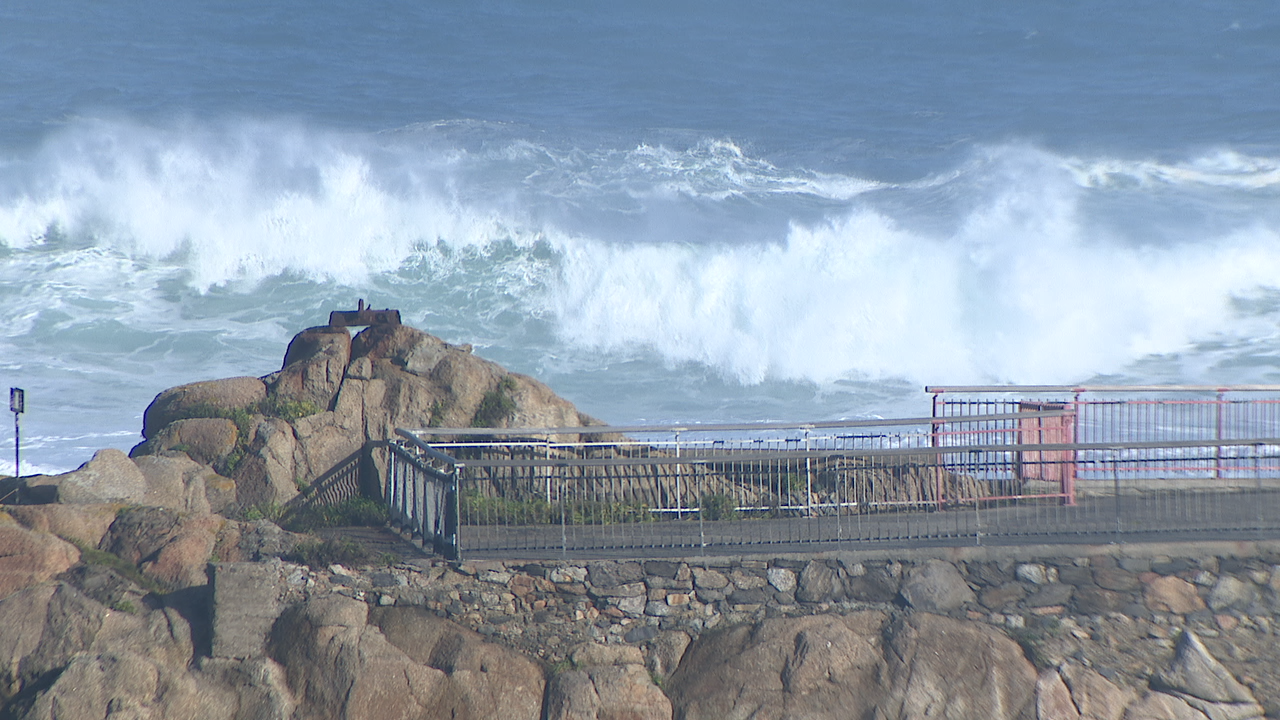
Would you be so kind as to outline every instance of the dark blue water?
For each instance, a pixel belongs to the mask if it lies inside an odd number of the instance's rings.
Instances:
[[[590,412],[614,423],[819,418],[920,412],[923,382],[1276,382],[1280,365],[1280,202],[1280,9],[1266,3],[876,4],[656,3],[583,6],[579,3],[129,3],[52,2],[13,2],[0,7],[0,382],[27,387],[33,462],[48,469],[76,465],[95,447],[135,443],[141,410],[158,390],[185,381],[274,370],[290,334],[361,298],[402,309],[409,321],[546,381]]]

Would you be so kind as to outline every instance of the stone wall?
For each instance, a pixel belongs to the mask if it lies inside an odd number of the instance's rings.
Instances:
[[[377,606],[417,606],[559,668],[571,666],[582,647],[635,646],[657,677],[675,670],[686,647],[711,630],[769,619],[878,610],[898,615],[924,612],[997,627],[1018,642],[1035,665],[1047,670],[1081,665],[1121,688],[1146,689],[1169,663],[1182,630],[1191,630],[1273,713],[1280,712],[1280,677],[1269,670],[1280,663],[1275,635],[1280,631],[1280,543],[1207,544],[944,549],[923,551],[560,562],[474,561],[453,564],[425,559],[359,573],[335,565],[324,571],[288,566],[280,573],[281,595],[295,598],[336,593]]]

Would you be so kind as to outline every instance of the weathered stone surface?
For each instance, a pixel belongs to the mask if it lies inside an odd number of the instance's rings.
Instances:
[[[216,658],[203,659],[193,673],[199,695],[199,720],[292,720],[297,704],[288,685],[285,672],[279,664],[269,658],[260,657],[244,661]]]
[[[923,564],[913,567],[907,574],[900,591],[905,601],[915,609],[927,612],[944,612],[959,608],[968,603],[975,603],[977,599],[971,588],[952,564],[941,560],[931,560]]]
[[[299,493],[294,479],[299,476],[296,460],[298,453],[298,443],[292,426],[283,420],[276,418],[261,418],[255,425],[248,451],[233,473],[236,490],[236,502],[239,507],[249,507],[262,504],[283,504]]]
[[[65,571],[80,559],[80,551],[72,545],[48,533],[37,532],[20,527],[9,518],[2,518],[8,522],[0,522],[0,597],[5,597],[17,591],[45,581]]]
[[[855,575],[845,577],[844,594],[848,599],[862,602],[875,603],[886,603],[891,602],[897,598],[899,589],[899,580],[893,577],[883,568],[877,568]]]
[[[142,437],[150,439],[162,428],[177,420],[195,416],[205,409],[226,411],[244,408],[257,403],[266,398],[266,388],[261,379],[254,377],[235,377],[224,379],[198,382],[175,387],[164,391],[157,396],[144,412]]]
[[[707,590],[719,590],[728,586],[729,582],[728,578],[718,571],[709,568],[693,567],[692,571],[694,583],[698,589]]]
[[[1071,585],[1060,583],[1052,583],[1037,587],[1035,592],[1025,599],[1024,603],[1029,607],[1035,608],[1067,604],[1071,599],[1075,588]]]
[[[596,588],[607,588],[643,582],[645,575],[644,570],[638,562],[618,562],[606,561],[588,564],[588,581]]]
[[[582,644],[571,652],[570,657],[577,666],[582,667],[601,665],[644,665],[644,657],[639,647],[628,645],[607,645],[593,642]]]
[[[1207,716],[1193,708],[1181,699],[1164,693],[1156,692],[1150,692],[1128,708],[1124,716],[1125,720],[1208,720]]]
[[[1024,563],[1017,566],[1015,573],[1018,579],[1037,585],[1041,585],[1057,581],[1056,574],[1056,569],[1044,565],[1039,563]]]
[[[222,460],[234,450],[238,437],[238,429],[233,421],[223,418],[189,418],[175,421],[158,430],[155,436],[136,448],[133,455],[143,457],[171,450],[184,453],[199,464],[212,465]]]
[[[278,399],[311,403],[320,410],[330,410],[345,375],[351,352],[352,341],[350,333],[346,327],[311,327],[295,335],[286,351],[282,369],[269,380],[269,392]]]
[[[1036,720],[1080,720],[1081,714],[1073,702],[1071,694],[1059,673],[1055,670],[1044,670],[1037,679],[1036,688]]]
[[[1144,600],[1147,607],[1155,612],[1167,612],[1177,614],[1187,614],[1206,609],[1205,603],[1199,596],[1194,585],[1176,576],[1160,576],[1147,583],[1144,593]]]
[[[1178,641],[1173,659],[1168,667],[1152,678],[1152,686],[1157,689],[1185,694],[1192,697],[1219,703],[1254,703],[1255,699],[1250,691],[1232,676],[1222,664],[1210,654],[1196,634],[1190,631],[1183,631]]]
[[[837,599],[843,595],[843,585],[835,570],[822,561],[815,560],[809,562],[801,573],[796,592],[796,598],[802,602],[825,602]]]
[[[673,673],[678,667],[691,642],[691,638],[687,633],[679,631],[662,632],[652,642],[647,660],[647,666],[650,671],[661,677],[665,677]]]
[[[638,665],[599,666],[557,674],[547,687],[547,720],[670,720],[672,716],[671,702],[653,682],[644,668]]]
[[[211,565],[211,578],[213,595],[212,652],[213,657],[246,659],[264,655],[267,641],[272,626],[282,611],[281,601],[285,591],[279,563],[258,563],[224,562]]]
[[[878,612],[864,612],[843,616],[815,616],[764,621],[754,626],[740,626],[703,636],[689,648],[686,658],[665,686],[679,717],[689,720],[722,720],[726,718],[835,717],[865,717],[886,694],[887,688],[880,686],[885,664],[881,649],[881,631],[887,616]]]
[[[1131,592],[1139,589],[1142,585],[1134,574],[1119,568],[1095,568],[1093,574],[1095,583],[1100,587],[1108,590],[1120,592]]]
[[[767,569],[767,579],[769,584],[775,589],[781,592],[790,592],[794,591],[797,585],[797,578],[795,572],[786,568],[779,568],[776,567]]]
[[[1101,614],[1121,611],[1130,601],[1129,596],[1121,593],[1094,587],[1082,587],[1077,589],[1073,596],[1074,607],[1080,612],[1087,614]]]
[[[1219,578],[1209,595],[1207,602],[1208,606],[1215,611],[1219,611],[1231,608],[1243,608],[1247,607],[1258,598],[1258,593],[1254,585],[1245,582],[1232,576],[1227,575]]]
[[[1078,709],[1082,720],[1120,720],[1126,708],[1136,700],[1137,694],[1132,690],[1119,687],[1094,670],[1075,663],[1066,663],[1058,670],[1071,692],[1071,700]]]
[[[985,607],[992,610],[1000,610],[1007,606],[1018,602],[1026,596],[1026,590],[1021,583],[1009,582],[995,587],[989,587],[983,590],[979,597],[980,603]]]
[[[208,717],[190,711],[195,707],[183,690],[186,668],[193,651],[189,628],[182,617],[170,609],[151,611],[142,615],[111,611],[64,582],[28,588],[0,601],[0,687],[0,696],[6,699],[26,690],[34,708],[22,717],[105,717],[114,700],[121,717],[130,717],[125,710],[135,706],[154,714],[140,717],[189,718]],[[157,678],[161,692],[135,694],[134,673]],[[113,675],[112,657],[124,658],[128,672]],[[60,714],[48,715],[48,708],[61,708]],[[134,659],[146,659],[145,665],[135,665]],[[46,690],[41,683],[56,678]]]
[[[101,543],[103,548],[138,566],[144,573],[169,586],[179,588],[207,584],[205,568],[215,545],[218,531],[225,520],[217,515],[187,516],[168,509],[139,507],[126,509],[119,514]]]
[[[54,476],[37,476],[27,479],[24,494],[29,497],[40,496],[39,501],[54,501],[64,503],[93,503],[116,502],[135,503],[144,501],[147,487],[144,476],[135,464],[121,451],[109,448],[97,451],[91,459],[74,471]]]
[[[483,719],[536,720],[541,716],[544,687],[543,673],[535,662],[506,647],[484,641],[480,636],[417,608],[381,608],[372,612],[372,620],[391,643],[415,662],[444,673],[450,685],[433,699],[439,717],[450,717]]]
[[[205,479],[216,474],[208,465],[201,465],[185,455],[173,453],[164,455],[144,455],[133,460],[145,478],[147,488],[144,500],[146,505],[168,508],[182,512],[205,514],[212,511]]]
[[[444,672],[415,661],[389,642],[379,630],[366,624],[368,608],[364,603],[337,595],[314,600],[286,611],[274,627],[269,646],[271,657],[283,666],[290,687],[294,688],[299,705],[294,716],[297,720],[325,720],[336,717],[357,720],[427,716],[445,690],[446,676]]]
[[[49,533],[81,543],[89,547],[97,547],[116,517],[120,505],[112,503],[100,504],[81,504],[75,505],[53,504],[26,506],[6,506],[5,511],[24,527],[40,533]]]
[[[879,710],[887,717],[1010,720],[1019,718],[1028,704],[1033,702],[1037,674],[1019,646],[1002,632],[988,626],[925,613],[916,613],[893,626],[887,634],[888,684],[894,689]]]
[[[429,426],[466,427],[472,424],[486,395],[496,392],[505,395],[512,404],[510,412],[484,421],[504,427],[596,426],[600,422],[578,412],[572,405],[535,379],[509,372],[492,362],[471,354],[469,346],[455,346],[414,328],[403,326],[371,326],[357,335],[352,342],[353,365],[362,357],[370,360],[369,376],[383,383],[379,407],[369,425],[370,437],[389,437],[395,426],[424,427]]]

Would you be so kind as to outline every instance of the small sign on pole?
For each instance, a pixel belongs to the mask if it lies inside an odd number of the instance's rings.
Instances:
[[[14,414],[15,432],[14,430],[15,450],[14,478],[20,478],[20,416],[25,410],[25,394],[22,388],[10,388],[10,409]]]

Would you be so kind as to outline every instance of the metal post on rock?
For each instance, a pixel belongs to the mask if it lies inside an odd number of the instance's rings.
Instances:
[[[25,392],[22,388],[10,387],[10,409],[14,414],[14,439],[15,443],[14,454],[15,459],[14,476],[15,480],[21,477],[20,468],[20,416],[25,410]]]

